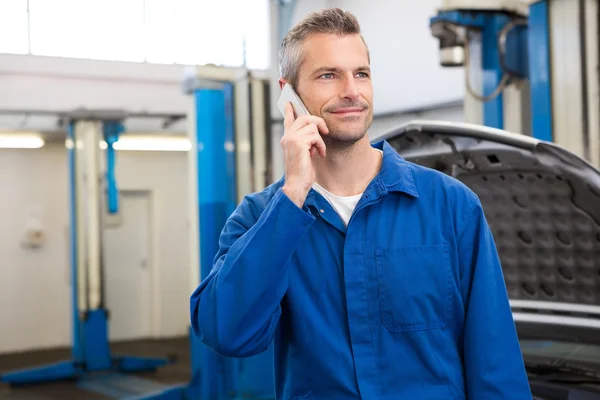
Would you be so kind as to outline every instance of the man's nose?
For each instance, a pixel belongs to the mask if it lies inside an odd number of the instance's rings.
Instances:
[[[358,87],[355,80],[354,76],[352,74],[346,77],[343,81],[343,87],[341,93],[341,97],[350,99],[354,100],[358,98],[360,94]]]

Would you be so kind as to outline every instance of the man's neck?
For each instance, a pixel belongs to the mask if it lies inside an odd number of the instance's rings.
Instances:
[[[343,148],[334,146],[328,146],[326,158],[322,159],[317,156],[314,161],[316,169],[316,182],[330,192],[337,195],[344,196],[349,196],[358,194],[363,192],[368,185],[380,170],[382,158],[380,152],[372,147],[370,143],[367,134],[362,139],[348,147]]]

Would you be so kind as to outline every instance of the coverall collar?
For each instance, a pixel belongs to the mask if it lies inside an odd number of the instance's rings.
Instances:
[[[383,151],[383,158],[380,170],[374,179],[369,183],[356,207],[358,209],[367,204],[378,201],[383,196],[391,192],[403,193],[415,198],[419,198],[415,183],[412,170],[409,163],[396,152],[394,148],[385,141],[382,141],[372,144],[373,147]],[[315,215],[319,214],[328,222],[342,232],[346,233],[346,227],[337,214],[331,212],[331,204],[312,188],[308,194],[303,207],[305,211]]]
[[[376,178],[387,192],[400,192],[419,198],[412,171],[408,162],[398,154],[395,150],[387,141],[383,140],[373,144],[373,147],[383,151],[383,159],[381,169]]]

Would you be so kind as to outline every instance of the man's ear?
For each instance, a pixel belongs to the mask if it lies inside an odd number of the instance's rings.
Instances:
[[[279,78],[279,82],[280,90],[284,87],[286,83],[288,83],[286,79],[282,78]]]

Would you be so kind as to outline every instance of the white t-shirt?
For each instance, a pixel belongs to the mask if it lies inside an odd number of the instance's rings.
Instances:
[[[328,200],[331,205],[334,209],[340,216],[343,220],[346,226],[347,226],[351,216],[356,206],[362,195],[362,193],[360,194],[349,196],[339,196],[332,193],[328,191],[321,186],[316,181],[313,185],[313,189],[319,193]]]
[[[346,226],[347,226],[354,210],[358,202],[362,196],[362,193],[356,195],[348,196],[342,196],[336,195],[328,191],[320,185],[314,181],[313,185],[313,189],[322,195],[326,199],[327,199],[336,212],[340,215]],[[383,153],[380,149],[381,154],[383,155]]]

